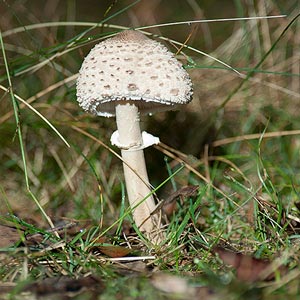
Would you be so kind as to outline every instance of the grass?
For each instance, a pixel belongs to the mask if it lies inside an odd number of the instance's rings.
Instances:
[[[298,42],[299,23],[297,2],[250,2],[235,1],[231,4],[237,17],[288,14],[287,18],[229,21],[226,30],[220,34],[221,23],[205,27],[175,23],[165,26],[151,26],[175,20],[162,15],[155,20],[154,9],[145,10],[145,2],[139,1],[123,3],[111,2],[101,6],[102,17],[91,15],[88,21],[81,12],[86,6],[74,7],[69,3],[59,8],[47,1],[47,11],[37,13],[33,2],[25,1],[24,7],[11,0],[10,5],[2,1],[1,36],[2,66],[0,75],[1,97],[0,135],[1,139],[0,163],[0,299],[72,298],[79,299],[176,299],[196,298],[217,299],[224,298],[277,299],[298,297],[300,272],[299,267],[299,168],[299,83]],[[117,149],[111,149],[108,140],[115,128],[114,120],[93,117],[82,112],[76,102],[74,81],[83,58],[94,44],[124,27],[119,24],[145,24],[138,19],[145,11],[149,11],[149,28],[163,41],[168,41],[173,52],[183,50],[178,55],[190,72],[194,85],[194,101],[183,111],[162,113],[143,118],[143,126],[150,132],[160,137],[162,143],[145,152],[151,182],[159,199],[171,204],[171,208],[163,207],[166,233],[165,244],[152,246],[132,223]],[[185,20],[199,19],[197,1],[173,1],[174,11]],[[221,2],[212,7],[206,2],[202,12],[211,20],[210,13],[223,7]],[[66,14],[50,23],[53,11]],[[159,8],[168,8],[162,1],[157,1]],[[209,57],[216,57],[223,65]]]

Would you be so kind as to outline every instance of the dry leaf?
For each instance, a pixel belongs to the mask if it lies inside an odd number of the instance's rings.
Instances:
[[[97,249],[102,253],[112,258],[122,257],[126,256],[132,252],[134,250],[120,246],[110,245],[101,245],[103,246],[94,247]]]
[[[188,185],[181,188],[175,192],[170,195],[167,199],[163,201],[162,208],[163,212],[168,216],[172,215],[174,211],[176,208],[176,199],[179,198],[182,200],[185,198],[194,196],[197,194],[199,187],[199,186],[192,185]]]
[[[154,287],[162,291],[167,293],[180,294],[184,294],[187,296],[191,293],[191,289],[189,285],[187,280],[181,277],[176,276],[165,273],[156,273],[152,275],[151,280],[152,283]]]
[[[238,253],[232,252],[220,247],[218,247],[213,250],[216,252],[226,265],[231,266],[236,270],[236,275],[239,280],[247,282],[254,282],[265,278],[262,278],[263,272],[267,270],[271,265],[271,261],[267,260],[258,259],[251,256]],[[265,279],[267,280],[271,280],[274,278],[274,274],[275,270]],[[280,266],[279,270],[281,273],[285,273],[286,269],[284,266]]]
[[[61,276],[63,277],[48,278],[28,285],[24,287],[23,291],[29,291],[34,293],[39,296],[44,296],[54,294],[76,293],[80,292],[84,289],[88,289],[94,291],[102,291],[104,287],[102,280],[93,276],[91,276],[75,279],[69,277]]]
[[[203,286],[199,287],[189,283],[187,278],[185,278],[165,273],[154,273],[151,277],[151,282],[156,289],[172,295],[176,297],[166,297],[169,299],[174,299],[172,298],[180,299],[209,300],[220,299],[216,293],[211,288]]]

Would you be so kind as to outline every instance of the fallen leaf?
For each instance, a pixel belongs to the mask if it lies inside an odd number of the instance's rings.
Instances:
[[[185,299],[204,300],[202,299],[209,300],[213,300],[220,299],[216,293],[212,288],[205,286],[198,286],[194,284],[189,283],[188,278],[181,277],[174,275],[166,273],[159,272],[153,274],[150,279],[153,286],[157,289],[165,293],[170,294],[166,299]]]
[[[274,279],[275,274],[273,273],[277,270],[273,270],[266,278],[262,278],[263,273],[268,270],[268,268],[272,267],[272,262],[268,260],[258,259],[251,256],[240,253],[236,253],[225,249],[220,247],[216,247],[213,252],[216,252],[226,265],[230,266],[236,269],[236,273],[237,279],[246,282],[253,282],[265,279],[266,280],[270,280]],[[286,268],[284,266],[280,266],[278,270],[282,274],[286,272]]]
[[[179,198],[183,201],[184,198],[195,196],[197,194],[199,187],[200,186],[193,185],[189,185],[181,188],[175,192],[171,194],[168,198],[163,201],[162,205],[162,209],[164,213],[168,216],[172,215],[174,211],[176,208],[177,202],[176,204],[176,199]]]
[[[187,296],[191,293],[191,289],[189,285],[187,280],[181,277],[165,273],[156,273],[152,275],[151,280],[152,283],[154,287],[166,293],[179,294],[184,294]]]
[[[104,287],[102,280],[96,277],[92,276],[84,277],[76,279],[64,276],[60,277],[48,278],[30,284],[24,287],[23,291],[29,291],[39,296],[44,296],[53,294],[76,293],[80,292],[85,289],[96,291],[102,291]]]
[[[132,252],[134,250],[125,247],[112,245],[103,245],[101,246],[93,247],[95,250],[95,248],[99,249],[100,252],[112,258],[122,257],[126,256]]]

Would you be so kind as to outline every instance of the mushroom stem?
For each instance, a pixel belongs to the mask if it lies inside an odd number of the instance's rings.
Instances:
[[[155,203],[152,195],[150,195],[151,191],[147,172],[143,150],[129,149],[132,147],[137,146],[141,146],[143,143],[140,127],[140,123],[138,107],[136,105],[129,103],[121,103],[116,106],[116,115],[117,127],[119,134],[119,140],[120,144],[128,146],[129,150],[123,149],[121,150],[121,154],[124,161],[123,165],[126,187],[129,201],[132,211],[134,220],[138,228],[150,236],[153,236],[153,229],[159,229],[157,216],[151,214],[155,209]]]

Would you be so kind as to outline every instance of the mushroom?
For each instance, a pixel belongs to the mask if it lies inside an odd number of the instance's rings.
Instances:
[[[192,98],[192,84],[189,76],[182,65],[164,45],[147,37],[140,32],[132,30],[125,30],[97,44],[85,58],[82,64],[77,82],[77,100],[83,109],[99,116],[110,117],[116,116],[117,130],[111,137],[111,142],[120,148],[123,161],[124,175],[129,202],[132,209],[133,218],[138,228],[156,243],[162,241],[157,232],[160,227],[158,216],[153,213],[156,207],[151,190],[147,173],[143,149],[159,142],[159,139],[145,132],[141,133],[140,126],[140,113],[145,114],[172,109],[176,106],[190,102]]]

